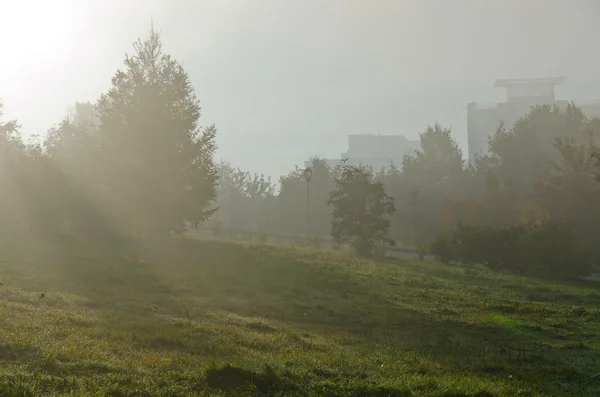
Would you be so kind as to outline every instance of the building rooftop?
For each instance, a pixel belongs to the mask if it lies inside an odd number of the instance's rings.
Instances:
[[[532,98],[539,101],[539,98],[544,98],[545,102],[549,100],[554,101],[555,99],[555,95],[554,90],[556,85],[562,84],[567,79],[564,77],[553,77],[549,78],[517,79],[500,79],[495,82],[494,87],[506,88],[507,98],[507,102],[520,101],[531,101]]]
[[[543,78],[521,79],[497,79],[493,87],[506,88],[518,86],[554,86],[559,85],[566,81],[566,77],[550,77],[548,78]]]

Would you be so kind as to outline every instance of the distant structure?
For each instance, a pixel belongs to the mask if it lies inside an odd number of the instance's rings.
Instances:
[[[386,135],[364,134],[348,135],[348,150],[341,154],[341,158],[337,159],[323,159],[329,166],[334,167],[340,164],[346,159],[347,164],[359,166],[371,166],[375,172],[389,167],[391,163],[400,168],[404,155],[420,147],[420,140],[410,140],[401,135]],[[311,161],[306,161],[305,166],[309,165]]]
[[[512,127],[518,120],[529,112],[533,106],[547,104],[565,107],[571,101],[555,99],[555,87],[563,83],[567,79],[563,77],[554,77],[552,78],[518,79],[502,79],[495,82],[494,87],[506,89],[506,102],[489,106],[472,103],[468,105],[467,125],[469,158],[472,159],[475,154],[486,154],[488,150],[488,138],[494,134],[501,122],[508,128]],[[590,117],[600,117],[600,101],[580,102],[574,102],[577,106]]]

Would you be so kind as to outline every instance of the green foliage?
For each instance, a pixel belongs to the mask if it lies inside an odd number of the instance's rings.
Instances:
[[[392,198],[385,193],[383,183],[372,181],[372,173],[368,170],[360,167],[344,165],[341,172],[341,176],[336,180],[336,188],[330,195],[327,203],[333,207],[333,219],[331,233],[334,240],[339,243],[347,243],[360,255],[369,255],[373,253],[378,244],[386,243],[391,245],[393,241],[387,236],[390,225],[389,217],[396,211]]]
[[[217,189],[217,203],[219,208],[218,213],[223,222],[224,227],[243,230],[267,229],[272,221],[272,216],[270,212],[270,206],[272,206],[275,193],[275,187],[269,178],[263,175],[251,174],[233,166],[228,161],[221,161],[218,166],[219,174],[219,181]]]
[[[598,243],[598,236],[600,236],[600,201],[596,199],[600,196],[600,186],[595,177],[598,172],[598,166],[593,156],[599,149],[598,142],[590,137],[586,140],[582,139],[577,140],[572,138],[557,139],[555,143],[556,150],[561,159],[552,164],[552,168],[544,173],[535,184],[534,197],[537,204],[545,210],[552,219],[567,223],[572,224],[577,231],[581,242],[588,249],[600,254]]]
[[[437,235],[442,227],[442,211],[444,199],[464,194],[466,177],[462,152],[456,140],[452,137],[451,130],[437,125],[429,126],[420,136],[420,148],[403,156],[402,171],[391,169],[385,178],[386,190],[392,195],[399,210],[397,215],[394,219],[393,233],[404,242],[415,246],[431,240]]]
[[[439,261],[445,264],[449,264],[458,257],[456,248],[457,242],[453,240],[451,241],[449,237],[445,235],[441,235],[431,242],[429,248],[429,252]]]
[[[125,58],[125,68],[117,72],[112,80],[112,87],[94,106],[89,103],[76,103],[65,119],[49,130],[43,142],[24,143],[19,134],[17,121],[0,122],[0,188],[3,192],[0,207],[11,211],[0,210],[0,228],[13,235],[23,233],[54,238],[63,234],[75,235],[81,238],[114,243],[130,235],[160,237],[185,231],[189,225],[193,226],[205,221],[214,211],[215,187],[218,177],[213,158],[216,147],[214,126],[203,128],[198,127],[200,108],[187,75],[179,63],[163,52],[158,34],[152,30],[148,39],[134,44],[135,54]]]
[[[214,211],[209,208],[216,197],[216,186],[218,171],[213,161],[216,131],[214,126],[199,129],[200,106],[186,72],[180,64],[162,51],[162,45],[158,34],[153,29],[147,40],[134,43],[135,54],[124,59],[125,68],[117,72],[112,80],[112,86],[106,94],[102,95],[96,106],[100,122],[97,139],[102,162],[98,164],[105,201],[114,219],[119,219],[126,229],[138,235],[147,235],[157,237],[184,231],[186,224],[196,225],[206,220]]]
[[[440,260],[470,263],[483,263],[492,269],[513,271],[521,273],[571,277],[585,275],[590,269],[590,260],[587,252],[597,251],[597,240],[600,233],[600,208],[596,204],[600,195],[600,186],[593,180],[597,169],[592,158],[600,137],[600,122],[596,119],[589,119],[576,107],[569,105],[564,109],[553,106],[537,106],[508,130],[501,125],[490,141],[490,155],[476,157],[466,172],[472,183],[466,198],[446,200],[445,215],[448,223],[463,222],[461,226],[435,240],[431,247]],[[524,208],[534,208],[538,215],[544,214],[543,219],[523,222],[518,217]]]
[[[449,235],[439,237],[431,244],[431,252],[436,258],[445,263],[455,261],[472,265],[481,264],[493,270],[500,270],[532,275],[550,275],[568,277],[577,277],[585,275],[590,271],[591,261],[589,256],[580,244],[576,233],[570,225],[558,223],[553,221],[519,225],[511,225],[504,228],[479,228],[459,224]]]
[[[600,125],[586,117],[581,110],[572,105],[564,109],[555,106],[545,105],[534,107],[530,112],[507,129],[501,125],[489,143],[490,155],[496,162],[494,170],[501,180],[510,180],[513,185],[516,196],[520,202],[527,201],[534,188],[536,181],[545,173],[553,169],[552,164],[561,161],[562,155],[556,147],[556,141],[565,139],[572,140],[577,144],[600,138]]]
[[[438,123],[433,126],[429,126],[420,136],[421,149],[408,154],[403,157],[402,172],[414,183],[426,185],[432,184],[448,186],[451,182],[456,183],[460,178],[462,174],[464,166],[464,161],[462,155],[462,151],[451,134],[451,130],[443,128]]]
[[[315,158],[310,161],[312,175],[307,198],[307,183],[303,174],[304,168],[297,167],[286,175],[280,178],[280,189],[272,209],[274,213],[273,228],[276,232],[289,234],[306,235],[307,229],[306,209],[308,200],[310,220],[310,234],[314,236],[328,236],[331,229],[331,211],[326,202],[330,192],[334,189],[335,183],[334,176],[335,170],[331,170],[322,159]]]
[[[565,108],[546,106],[535,107],[513,126],[500,126],[490,141],[490,154],[475,156],[466,167],[461,151],[450,130],[437,125],[428,127],[420,136],[420,148],[406,153],[399,168],[393,164],[371,176],[371,182],[382,183],[398,211],[389,214],[389,237],[404,244],[417,247],[428,244],[453,228],[457,222],[484,230],[488,228],[503,230],[518,224],[520,209],[534,205],[547,212],[551,220],[573,226],[583,247],[597,252],[597,240],[600,233],[600,208],[596,204],[600,195],[600,185],[595,180],[595,175],[600,175],[593,155],[600,146],[600,119],[588,119],[579,109],[570,105]],[[303,168],[297,167],[281,179],[279,192],[266,200],[265,231],[306,236],[306,222],[307,184],[303,176]],[[336,181],[342,177],[344,166],[329,168],[324,161],[312,159],[313,178],[310,183],[310,213],[311,235],[323,236],[332,223],[331,206],[327,205],[329,194],[337,189]],[[433,247],[445,245],[440,238]],[[232,214],[235,210],[223,209],[223,213]],[[349,243],[348,238],[335,244]]]
[[[48,177],[52,175],[52,171],[48,166],[43,155],[41,147],[35,143],[25,143],[22,139],[19,129],[19,125],[16,120],[2,122],[2,103],[0,103],[0,192],[0,233],[12,235],[31,234],[45,234],[55,226],[53,222],[55,206],[54,196],[48,191],[49,183]]]

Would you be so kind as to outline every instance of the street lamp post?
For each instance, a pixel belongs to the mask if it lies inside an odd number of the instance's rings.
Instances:
[[[303,175],[306,182],[306,205],[307,237],[310,241],[310,181],[312,177],[312,171],[311,167],[307,167],[304,171]]]

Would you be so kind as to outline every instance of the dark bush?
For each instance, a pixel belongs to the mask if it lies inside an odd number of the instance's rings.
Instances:
[[[582,248],[579,243],[577,234],[574,228],[568,225],[552,222],[548,222],[541,225],[524,229],[523,236],[521,240],[524,269],[531,268],[535,274],[539,271],[563,277],[579,277],[590,273],[592,263],[590,254]]]
[[[575,230],[570,225],[549,221],[525,225],[515,225],[504,228],[477,228],[460,224],[451,232],[447,235],[438,237],[431,245],[431,252],[436,258],[444,263],[455,261],[467,264],[482,264],[493,270],[503,270],[521,274],[558,276],[563,277],[577,277],[589,273],[591,263],[589,254],[580,246]]]
[[[435,256],[436,259],[443,263],[447,264],[452,260],[456,259],[456,253],[454,252],[454,248],[451,244],[447,236],[440,236],[431,243],[429,248],[431,254]]]

